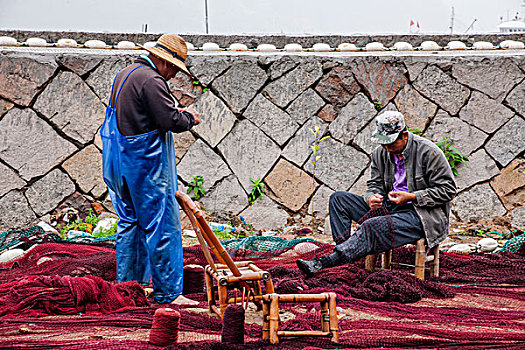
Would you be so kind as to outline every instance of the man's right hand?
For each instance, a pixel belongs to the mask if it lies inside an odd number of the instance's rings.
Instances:
[[[377,194],[374,194],[368,198],[368,204],[371,210],[372,209],[377,209],[381,207],[383,202],[383,197],[381,194],[375,193]]]
[[[200,116],[198,112],[194,109],[192,108],[188,108],[190,109],[182,109],[179,111],[184,112],[184,111],[188,112],[193,115],[194,119],[194,125],[198,125],[200,122]]]

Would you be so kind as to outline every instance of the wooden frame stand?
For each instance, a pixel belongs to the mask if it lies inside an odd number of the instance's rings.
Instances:
[[[263,340],[269,340],[272,344],[279,343],[279,337],[294,336],[312,336],[331,337],[331,341],[335,343],[339,343],[339,335],[337,314],[336,305],[336,293],[306,294],[277,294],[267,294],[262,297],[263,305],[263,325],[262,336]],[[285,302],[320,302],[321,308],[321,331],[279,331],[279,304]]]
[[[423,237],[416,242],[416,249],[415,266],[414,264],[415,269],[414,273],[417,278],[424,280],[425,276],[426,262],[431,262],[429,267],[431,276],[439,276],[439,244],[434,247],[430,250],[430,254],[427,255],[427,251]],[[381,254],[381,269],[390,270],[392,263],[392,249]],[[372,272],[376,271],[377,254],[371,254],[366,256],[365,264],[365,268],[368,272]]]

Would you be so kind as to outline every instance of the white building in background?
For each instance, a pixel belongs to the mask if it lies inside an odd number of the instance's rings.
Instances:
[[[525,22],[524,22],[520,20],[515,20],[511,21],[503,22],[497,26],[500,32],[505,33],[513,33],[520,32],[524,33],[525,31]]]

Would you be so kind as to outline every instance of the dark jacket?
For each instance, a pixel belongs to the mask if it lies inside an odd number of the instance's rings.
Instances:
[[[407,178],[408,191],[416,195],[416,199],[413,203],[416,211],[421,219],[425,233],[427,243],[430,248],[444,240],[448,234],[450,202],[456,195],[456,187],[451,169],[443,153],[433,142],[413,134],[409,133],[408,141],[403,153]],[[393,187],[395,167],[393,156],[382,147],[378,147],[372,152],[371,177],[367,182],[366,201],[373,193],[378,193],[386,197],[387,193],[391,191]]]
[[[123,86],[117,101],[116,110],[119,132],[125,136],[130,136],[142,134],[158,129],[162,132],[170,131],[177,133],[190,130],[194,123],[194,117],[188,112],[180,112],[177,108],[173,97],[169,91],[166,81],[145,59],[138,58],[134,63],[121,71],[117,76],[111,102],[113,104],[119,88],[127,74],[134,68],[141,65],[146,65],[146,67],[140,67],[131,74]]]

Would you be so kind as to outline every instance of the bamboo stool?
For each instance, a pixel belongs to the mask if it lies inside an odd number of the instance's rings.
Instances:
[[[228,290],[235,288],[239,288],[241,282],[248,284],[252,291],[253,295],[248,295],[248,300],[254,302],[259,307],[263,296],[261,283],[264,283],[266,293],[274,293],[274,287],[269,273],[260,269],[250,261],[245,261],[241,262],[234,262],[240,272],[240,276],[235,276],[229,268],[223,264],[216,264],[216,271],[210,265],[206,266],[205,271],[206,288],[209,310],[216,313],[223,319],[224,313],[228,304],[241,302],[241,297],[237,297],[228,298]],[[216,304],[215,292],[217,290],[218,294],[219,308]],[[213,285],[215,280],[216,286]]]
[[[423,281],[425,277],[426,263],[430,261],[430,266],[429,268],[431,276],[435,277],[439,276],[439,244],[430,249],[430,254],[427,254],[425,239],[421,238],[416,243],[415,265],[410,267],[415,267],[414,275]],[[392,250],[389,250],[383,253],[380,253],[381,257],[381,269],[387,270],[391,270],[392,260]],[[377,254],[371,254],[366,256],[365,263],[365,268],[368,272],[372,272],[376,271]]]
[[[263,303],[263,321],[262,340],[269,340],[273,344],[279,343],[279,336],[307,336],[330,337],[332,342],[339,343],[339,335],[336,305],[336,293],[332,293],[310,294],[265,294],[262,299]],[[279,303],[285,302],[320,302],[321,308],[321,331],[279,331]]]

